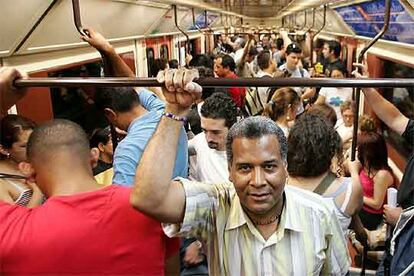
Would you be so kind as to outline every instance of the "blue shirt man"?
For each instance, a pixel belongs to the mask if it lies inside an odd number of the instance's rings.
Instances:
[[[126,137],[119,143],[114,154],[114,159],[113,163],[114,173],[113,183],[126,186],[133,186],[136,169],[147,144],[154,133],[157,126],[161,118],[165,105],[157,96],[148,90],[142,89],[138,94],[141,104],[148,112],[142,116],[135,119],[130,125],[127,131],[128,133]],[[173,177],[181,176],[186,177],[188,173],[188,162],[187,137],[183,127],[178,146],[178,152],[173,173]]]

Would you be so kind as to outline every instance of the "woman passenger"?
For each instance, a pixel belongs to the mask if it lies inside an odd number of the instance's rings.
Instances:
[[[376,230],[383,220],[383,206],[385,202],[387,189],[394,185],[394,177],[391,169],[388,164],[388,157],[386,144],[382,135],[375,132],[362,132],[358,137],[358,158],[361,163],[362,167],[359,174],[363,192],[363,207],[359,213],[363,226],[369,230]]]
[[[286,137],[288,137],[290,127],[292,126],[296,117],[297,110],[298,110],[301,103],[300,98],[296,92],[296,91],[289,87],[277,89],[271,98],[271,100],[267,103],[263,112],[263,116],[269,117],[271,119],[282,129]]]
[[[2,177],[0,180],[0,200],[12,204],[17,204],[22,206],[33,207],[40,205],[43,200],[43,196],[39,188],[33,183],[26,181],[19,168],[19,163],[26,160],[26,146],[29,138],[35,126],[34,122],[24,117],[17,115],[6,115],[1,121],[0,144],[1,142],[0,152],[1,156],[0,163],[0,173],[2,173]]]
[[[93,169],[93,174],[97,182],[104,185],[108,185],[112,184],[113,172],[113,146],[110,132],[109,128],[100,129],[100,128],[94,131],[90,140],[90,148],[97,148],[99,151],[99,157],[97,165]]]
[[[342,162],[342,152],[341,139],[331,124],[327,123],[325,119],[319,115],[304,113],[295,123],[289,134],[288,141],[288,152],[287,156],[289,179],[289,185],[313,192],[321,195],[334,209],[344,234],[349,227],[352,215],[357,214],[362,204],[362,192],[358,174],[358,169],[355,163],[350,164],[351,177],[339,177],[331,171],[331,166],[335,157],[340,165]]]

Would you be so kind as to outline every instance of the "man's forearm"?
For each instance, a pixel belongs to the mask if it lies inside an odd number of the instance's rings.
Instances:
[[[116,52],[115,49],[113,49],[109,51],[102,51],[100,52],[102,56],[102,57],[107,64],[105,64],[108,68],[106,69],[108,69],[106,73],[116,77],[135,77],[135,74],[123,60]]]
[[[139,204],[138,209],[148,213],[156,212],[157,207],[161,206],[169,190],[174,168],[179,138],[183,123],[169,118],[163,117],[160,122],[153,136],[147,145],[136,172],[135,183],[133,191],[134,202]],[[165,112],[177,113],[167,107]]]
[[[364,88],[363,91],[366,99],[371,107],[374,111],[377,116],[388,126],[400,134],[403,133],[408,122],[408,118],[407,118],[391,103],[382,97],[375,89],[371,88]]]

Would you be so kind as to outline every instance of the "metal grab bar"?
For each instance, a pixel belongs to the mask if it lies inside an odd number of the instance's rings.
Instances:
[[[179,26],[178,24],[177,7],[176,5],[172,5],[174,12],[174,17],[175,27],[186,37],[186,41],[185,45],[186,55],[189,51],[188,50],[189,38],[188,34],[183,31]],[[179,49],[181,48],[180,46]]]
[[[391,12],[391,0],[385,0],[385,5],[384,24],[381,30],[369,43],[360,53],[358,57],[358,62],[361,63],[365,54],[372,45],[382,37],[387,30],[389,25]],[[351,148],[351,161],[355,160],[356,149],[357,143],[358,119],[360,99],[361,88],[357,88],[356,91],[355,101],[356,107],[356,116],[354,116],[354,127],[352,143]]]
[[[75,26],[79,33],[83,36],[89,36],[89,33],[86,31],[84,29],[81,22],[80,9],[80,5],[79,0],[72,0],[72,4],[73,10],[74,20]]]
[[[287,86],[298,87],[386,87],[414,87],[414,78],[406,78],[402,79],[390,78],[371,78],[353,79],[307,78],[239,78],[235,79],[225,78],[199,78],[196,82],[204,87],[283,87]],[[99,87],[120,87],[124,86],[137,87],[159,87],[162,85],[154,78],[117,77],[119,78],[37,78],[19,79],[14,82],[15,86],[20,88],[23,87],[88,87],[92,86]]]

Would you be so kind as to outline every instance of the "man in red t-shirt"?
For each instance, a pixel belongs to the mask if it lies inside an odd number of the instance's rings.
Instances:
[[[86,133],[75,123],[65,120],[55,120],[44,124],[34,130],[28,142],[27,151],[28,161],[19,165],[28,180],[35,182],[48,199],[44,204],[32,209],[0,202],[0,275],[58,275],[62,274],[67,275],[164,275],[165,260],[178,252],[179,244],[177,240],[170,240],[164,235],[159,222],[133,209],[130,204],[131,189],[115,185],[102,188],[93,178],[92,165],[98,161],[98,152],[90,151]]]
[[[232,79],[238,78],[235,72],[236,65],[234,60],[230,55],[225,55],[222,57],[218,57],[215,61],[214,67],[214,71],[219,78],[234,78]],[[245,95],[246,93],[245,88],[239,87],[230,87],[228,90],[230,95],[238,108],[242,109],[244,107]]]

